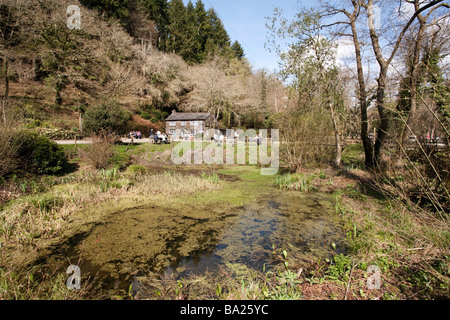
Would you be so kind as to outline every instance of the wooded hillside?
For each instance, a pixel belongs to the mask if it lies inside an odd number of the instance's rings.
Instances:
[[[0,45],[1,77],[0,90],[2,98],[1,111],[3,122],[18,121],[33,127],[56,127],[66,130],[82,130],[79,119],[90,108],[100,105],[116,105],[130,121],[122,130],[136,129],[145,132],[162,125],[161,121],[174,109],[185,110],[207,111],[212,113],[227,126],[233,125],[258,127],[269,121],[269,112],[282,106],[283,87],[279,81],[262,71],[254,71],[245,58],[245,53],[237,41],[232,43],[217,13],[212,9],[206,10],[202,1],[190,2],[185,6],[181,0],[117,0],[99,1],[95,0],[69,1],[48,0],[44,1],[7,0],[0,6]],[[70,4],[81,7],[81,29],[71,30],[67,26],[67,9]],[[269,101],[261,108],[263,99]]]

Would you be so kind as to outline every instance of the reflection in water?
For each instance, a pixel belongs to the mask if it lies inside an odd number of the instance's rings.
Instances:
[[[272,255],[274,248],[286,248],[294,246],[304,253],[304,259],[324,257],[331,253],[331,242],[339,243],[341,237],[339,228],[333,220],[330,214],[331,210],[331,204],[327,196],[317,194],[300,197],[298,193],[284,193],[271,200],[266,200],[250,203],[243,207],[236,221],[232,224],[226,227],[219,242],[214,249],[202,253],[179,259],[165,271],[180,276],[185,276],[190,273],[200,274],[206,271],[214,271],[224,265],[239,264],[260,271],[264,268],[268,270],[273,262]]]

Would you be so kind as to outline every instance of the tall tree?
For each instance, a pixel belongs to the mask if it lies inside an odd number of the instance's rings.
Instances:
[[[208,53],[217,54],[225,54],[230,47],[230,39],[228,34],[224,27],[222,22],[217,13],[213,8],[212,8],[207,11],[207,16],[209,20],[210,34],[208,35],[207,44],[205,49]]]
[[[186,19],[186,9],[184,5],[182,0],[170,0],[168,11],[170,24],[169,25],[168,50],[169,51],[174,53],[178,53],[182,51],[183,47],[186,43],[186,34],[185,27],[187,22]]]
[[[407,119],[405,124],[404,124],[400,140],[399,151],[406,144],[409,136],[411,134],[410,129],[416,117],[418,102],[419,87],[421,75],[421,71],[434,69],[428,64],[434,60],[429,58],[433,57],[433,52],[436,48],[427,48],[424,57],[425,65],[421,64],[421,56],[423,52],[423,43],[426,37],[426,31],[432,24],[428,24],[428,20],[432,13],[440,7],[449,5],[442,3],[431,8],[426,15],[419,13],[417,14],[418,28],[414,36],[408,39],[411,44],[410,54],[407,59],[408,75],[405,81],[404,87],[405,85],[406,96],[404,96],[407,105],[402,107],[403,110],[407,112]],[[421,3],[419,0],[414,0],[413,4],[415,12],[419,12]]]
[[[210,34],[211,34],[211,28],[206,10],[204,4],[201,0],[197,0],[195,7],[196,20],[194,34],[194,42],[195,58],[195,62],[199,63],[203,62],[207,58],[206,47],[207,42]]]
[[[196,16],[195,7],[191,0],[189,1],[186,7],[186,24],[185,26],[186,42],[184,45],[183,51],[181,55],[186,62],[191,64],[195,62],[196,60],[195,36],[195,32]]]
[[[386,109],[385,97],[386,98],[387,75],[389,68],[399,49],[404,36],[411,25],[414,21],[423,11],[437,7],[444,0],[439,0],[431,1],[425,5],[417,8],[412,16],[404,26],[401,31],[393,40],[393,46],[389,54],[384,53],[380,41],[380,35],[375,26],[374,1],[372,0],[368,0],[364,5],[367,12],[369,32],[373,51],[380,70],[377,80],[376,103],[380,119],[380,123],[377,129],[376,138],[374,148],[374,159],[375,165],[379,164],[381,157],[381,152],[388,132],[389,124],[389,118]]]
[[[147,10],[150,19],[156,22],[158,33],[158,37],[157,46],[159,50],[166,51],[168,50],[168,46],[167,42],[168,38],[170,21],[169,20],[169,7],[168,0],[142,0],[144,5]]]
[[[335,161],[336,165],[341,165],[341,159],[342,145],[340,137],[341,130],[339,124],[337,111],[343,95],[338,84],[338,78],[339,70],[335,63],[335,52],[333,44],[323,33],[320,22],[320,14],[313,11],[304,11],[298,14],[294,21],[289,22],[281,16],[280,11],[275,11],[275,15],[269,28],[272,33],[272,36],[284,39],[295,39],[288,46],[288,50],[277,49],[283,62],[283,66],[282,73],[286,79],[291,79],[291,85],[293,89],[297,91],[298,97],[297,101],[298,105],[298,109],[305,108],[305,101],[310,102],[309,110],[314,112],[314,109],[328,109],[335,136],[336,156]]]
[[[241,60],[245,55],[244,49],[242,47],[240,43],[236,40],[232,45],[231,48],[233,52],[234,56],[235,57],[239,60]]]
[[[127,27],[129,22],[129,0],[79,0],[82,4],[91,9],[95,9],[104,14],[107,18],[111,18],[119,20],[121,24],[125,27]]]

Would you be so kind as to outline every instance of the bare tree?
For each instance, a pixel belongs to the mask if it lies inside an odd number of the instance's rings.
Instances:
[[[408,74],[409,76],[406,80],[409,93],[408,102],[408,114],[406,122],[402,130],[398,151],[398,155],[408,140],[408,136],[413,133],[410,129],[417,116],[418,102],[418,93],[417,89],[420,75],[420,61],[423,51],[424,40],[427,38],[427,28],[437,26],[436,30],[430,38],[431,38],[430,48],[433,48],[434,41],[441,28],[437,23],[437,21],[427,22],[434,11],[441,7],[445,7],[450,8],[450,6],[444,3],[441,3],[431,8],[426,15],[419,13],[417,15],[418,29],[413,36],[407,40],[410,41],[409,45],[412,49],[412,51],[407,59]],[[414,5],[414,11],[417,13],[420,9],[420,0],[406,1]]]

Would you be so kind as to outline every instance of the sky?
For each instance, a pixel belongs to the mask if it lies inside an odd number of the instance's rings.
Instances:
[[[274,52],[270,52],[264,47],[267,41],[268,31],[266,27],[266,17],[272,17],[275,8],[280,8],[283,12],[283,17],[291,18],[302,8],[317,7],[317,1],[311,0],[203,0],[206,9],[213,7],[221,19],[233,43],[236,39],[241,44],[244,49],[246,57],[249,61],[254,71],[265,68],[266,71],[274,73],[279,70],[279,56]],[[337,63],[349,67],[353,65],[347,58],[354,61],[354,44],[348,39],[341,39],[338,41],[337,58]],[[385,24],[390,22],[390,16],[397,16],[396,7],[382,9],[384,10],[394,10],[381,12]],[[368,61],[368,69],[376,73],[377,68],[376,61],[373,57],[367,57]],[[412,9],[405,4],[401,8],[407,18],[413,13]],[[446,58],[450,63],[450,55]],[[189,0],[183,0],[186,5]],[[190,0],[195,4],[196,0]]]
[[[310,6],[315,1],[295,0],[203,0],[206,10],[213,6],[221,19],[232,41],[237,40],[244,49],[246,56],[254,70],[261,69],[265,69],[270,72],[278,69],[278,63],[279,59],[276,53],[269,52],[265,47],[267,40],[268,31],[265,26],[267,17],[273,16],[274,8],[277,7],[281,8],[287,14],[296,12],[299,6]],[[186,5],[189,0],[183,0]],[[191,0],[194,4],[196,0]]]

